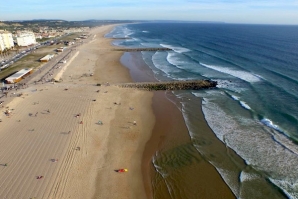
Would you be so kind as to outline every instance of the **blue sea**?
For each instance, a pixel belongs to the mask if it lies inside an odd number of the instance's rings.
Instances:
[[[107,37],[122,38],[128,39],[115,40],[113,44],[132,48],[137,47],[169,47],[173,51],[142,52],[142,59],[150,67],[158,81],[210,79],[218,82],[218,89],[195,91],[176,91],[172,93],[179,99],[182,106],[181,110],[193,144],[199,154],[207,154],[209,149],[197,143],[201,136],[197,134],[196,113],[193,108],[195,99],[202,99],[202,111],[209,126],[218,139],[228,147],[237,153],[244,161],[245,165],[238,165],[228,153],[214,151],[215,154],[223,154],[213,158],[205,157],[216,169],[237,198],[268,198],[258,189],[269,190],[278,190],[283,193],[269,198],[298,198],[298,26],[263,25],[220,24],[194,23],[142,23],[138,24],[129,24],[117,26]],[[158,172],[162,172],[156,156],[152,161]]]

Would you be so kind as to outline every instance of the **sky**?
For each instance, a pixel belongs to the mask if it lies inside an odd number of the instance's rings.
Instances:
[[[79,20],[95,19],[102,20],[168,20],[203,21],[211,21],[231,23],[258,24],[293,24],[298,25],[298,0],[207,0],[15,0],[11,1],[5,0],[1,0],[0,5],[0,20],[20,20],[43,19],[60,19],[72,21]]]

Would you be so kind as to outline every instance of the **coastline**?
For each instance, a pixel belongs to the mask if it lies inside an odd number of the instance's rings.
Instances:
[[[104,37],[115,25],[101,27],[91,30],[90,40],[76,48],[76,54],[62,68],[53,71],[53,77],[57,75],[64,80],[59,83],[31,83],[21,91],[21,97],[11,97],[5,105],[13,112],[10,116],[2,116],[3,122],[1,135],[2,141],[0,150],[1,162],[8,162],[9,166],[0,175],[6,182],[0,192],[0,196],[11,197],[68,198],[147,198],[158,198],[167,194],[167,188],[164,183],[157,175],[151,161],[153,154],[172,150],[183,145],[189,144],[190,139],[182,115],[177,106],[168,100],[164,92],[151,92],[134,89],[120,88],[112,84],[136,81],[155,81],[152,72],[136,54],[119,52],[109,50],[115,47],[110,44],[112,40]],[[199,160],[200,166],[186,165],[183,175],[190,177],[193,171],[199,179],[194,181],[192,190],[198,190],[197,186],[203,187],[201,195],[206,198],[210,198],[209,190],[213,196],[223,195],[229,199],[231,191],[226,189],[226,185],[212,165],[206,162],[203,157],[195,157],[194,160]],[[132,67],[131,74],[121,59],[129,57],[125,62]],[[118,173],[114,170],[126,168],[130,171],[126,173]],[[152,180],[161,186],[151,189]],[[41,181],[34,178],[39,175],[46,176]],[[188,183],[192,182],[186,178],[180,183]],[[133,125],[133,121],[137,121],[137,125]],[[98,121],[104,123],[99,126]],[[34,78],[38,79],[38,73]],[[100,87],[95,85],[102,83]]]
[[[218,89],[197,91],[190,90],[186,91],[173,91],[176,99],[171,99],[181,111],[189,132],[183,134],[190,138],[190,142],[179,143],[172,133],[164,139],[164,147],[153,155],[153,163],[156,170],[159,174],[151,182],[154,190],[158,190],[161,184],[165,184],[167,191],[171,194],[171,198],[200,198],[194,190],[204,191],[203,186],[208,183],[203,183],[194,188],[187,185],[199,184],[198,181],[208,177],[197,176],[199,167],[201,161],[209,162],[216,170],[222,179],[229,187],[236,198],[261,198],[265,195],[272,198],[286,198],[285,193],[290,196],[295,195],[296,191],[293,186],[284,186],[293,179],[292,172],[284,172],[284,166],[295,169],[295,154],[289,152],[296,147],[283,138],[283,142],[288,147],[284,148],[275,140],[281,136],[275,129],[283,125],[276,123],[271,119],[275,118],[280,121],[273,113],[269,119],[264,113],[275,108],[270,104],[265,107],[259,104],[265,104],[273,98],[279,101],[278,97],[267,91],[273,88],[284,94],[287,99],[294,99],[298,97],[289,96],[277,87],[272,86],[272,82],[265,82],[261,88],[250,78],[246,79],[252,74],[263,74],[264,64],[260,69],[248,64],[265,60],[260,57],[251,58],[249,49],[245,48],[243,52],[238,53],[249,59],[242,63],[246,63],[247,67],[257,73],[249,73],[240,66],[242,62],[237,57],[231,58],[237,48],[232,44],[239,45],[239,40],[231,40],[229,51],[221,46],[214,45],[213,41],[218,44],[226,42],[220,35],[228,36],[225,31],[216,34],[212,34],[218,26],[214,25],[208,27],[204,25],[192,26],[185,24],[157,24],[144,24],[129,26],[118,29],[117,33],[129,34],[133,33],[132,38],[123,44],[127,46],[156,46],[160,45],[173,48],[172,52],[142,52],[142,57],[160,81],[198,79],[209,77],[211,79],[218,80],[219,84]],[[233,67],[228,66],[226,59],[221,61],[222,57],[229,58],[240,65]],[[247,36],[242,42],[252,42],[256,48],[258,46],[256,41]],[[276,163],[276,157],[279,161],[292,160],[286,165]],[[261,38],[259,33],[250,32],[258,38]],[[209,187],[209,193],[220,193],[218,189],[213,192]],[[168,28],[174,30],[175,34],[168,32]],[[250,95],[256,92],[264,96]],[[237,37],[236,32],[227,33]],[[267,78],[273,78],[271,74],[266,74]],[[204,47],[210,48],[212,55]],[[168,113],[165,117],[171,117],[172,113]],[[284,108],[283,115],[288,112]],[[274,69],[279,69],[277,64]],[[191,37],[196,34],[199,37]],[[188,173],[184,172],[187,167]],[[268,47],[265,41],[264,46]],[[274,61],[274,56],[270,56]],[[285,89],[289,86],[285,84]],[[275,113],[280,116],[280,112]],[[199,156],[203,157],[202,161]],[[272,97],[265,96],[267,94]]]
[[[146,143],[146,147],[143,154],[143,162],[142,166],[145,189],[147,194],[147,198],[171,198],[169,191],[164,179],[156,170],[152,164],[152,157],[156,158],[156,154],[168,153],[168,151],[172,151],[184,145],[188,147],[192,151],[197,151],[190,143],[190,137],[183,117],[181,112],[173,101],[178,101],[172,94],[168,94],[164,91],[156,91],[154,92],[152,108],[155,116],[156,121],[150,140]],[[220,196],[223,198],[235,198],[232,192],[212,165],[204,159],[205,158],[197,153],[192,153],[191,155],[193,160],[191,164],[185,166],[179,173],[183,172],[184,173],[175,177],[176,182],[181,180],[181,187],[188,187],[187,191],[189,196],[190,197],[217,198]],[[129,68],[133,80],[138,81],[156,81],[152,72],[144,62],[139,53],[126,53],[121,59],[122,64]],[[200,120],[204,122],[202,131],[211,131],[204,119],[203,115],[201,112]],[[178,193],[174,198],[180,198]],[[175,185],[179,187],[177,183]]]

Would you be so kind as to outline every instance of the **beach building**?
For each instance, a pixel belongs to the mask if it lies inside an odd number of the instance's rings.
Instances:
[[[0,30],[0,50],[2,51],[6,49],[10,49],[10,48],[14,47],[14,45],[12,33],[11,33],[7,31]]]
[[[65,48],[66,47],[59,47],[61,48],[57,48],[56,51],[59,52],[63,52]]]
[[[1,37],[0,38],[0,51],[2,51],[6,48],[4,48],[4,43]]]
[[[16,83],[20,81],[25,77],[32,73],[33,71],[33,69],[31,68],[27,69],[23,69],[14,74],[10,76],[5,79],[5,83],[10,84]]]
[[[48,55],[44,56],[44,57],[40,59],[40,62],[47,62],[55,56],[53,55]]]
[[[85,34],[84,34],[79,37],[79,38],[83,39],[87,39],[87,35]]]
[[[17,39],[17,42],[18,46],[28,46],[36,43],[36,39],[34,33],[32,32],[22,32],[20,33],[19,33],[16,39]]]

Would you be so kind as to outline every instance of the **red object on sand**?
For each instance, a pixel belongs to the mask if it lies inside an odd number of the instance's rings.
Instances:
[[[129,170],[127,169],[119,169],[118,172],[127,172]]]

